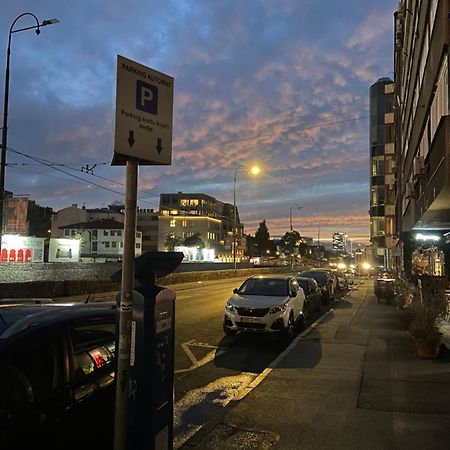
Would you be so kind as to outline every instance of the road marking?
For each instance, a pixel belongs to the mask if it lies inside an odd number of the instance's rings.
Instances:
[[[305,330],[296,337],[282,353],[277,356],[264,371],[259,374],[251,383],[242,389],[230,400],[237,401],[241,400],[263,381],[271,372],[297,344],[301,340],[308,334],[312,331],[329,315],[335,310],[330,308],[325,314],[320,317],[312,324]]]
[[[194,340],[190,340],[181,344],[181,346],[191,361],[193,365],[188,368],[175,370],[174,373],[176,374],[188,372],[196,369],[212,361],[215,357],[223,355],[226,351],[226,349],[204,343],[198,342]],[[192,352],[189,347],[193,347],[210,348],[214,349],[199,360],[198,360]]]

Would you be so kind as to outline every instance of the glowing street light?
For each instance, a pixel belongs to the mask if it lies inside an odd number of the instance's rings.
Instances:
[[[247,173],[256,176],[260,174],[261,170],[259,166],[255,165],[248,169],[236,167],[234,172],[233,195],[233,254],[234,276],[236,277],[237,273],[236,262],[236,248],[237,226],[237,222],[236,199],[236,189],[237,173]]]

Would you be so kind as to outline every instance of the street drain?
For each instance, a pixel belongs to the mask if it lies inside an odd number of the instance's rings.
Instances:
[[[221,423],[216,425],[213,429],[210,430],[207,436],[205,444],[201,447],[204,449],[212,449],[216,450],[219,448],[229,450],[266,450],[268,449],[279,440],[279,436],[273,433],[267,431],[253,430],[240,428],[235,426]]]

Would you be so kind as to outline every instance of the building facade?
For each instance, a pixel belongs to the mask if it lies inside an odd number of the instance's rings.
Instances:
[[[232,261],[234,211],[233,205],[219,201],[213,197],[200,193],[179,193],[161,194],[160,198],[159,237],[159,243],[158,247],[160,251],[165,251],[167,238],[171,236],[177,238],[181,241],[198,233],[204,245],[206,250],[214,250],[215,258],[224,261]],[[239,215],[236,209],[237,260],[241,260],[245,249],[245,243],[243,237],[243,227],[239,219]]]
[[[102,208],[86,209],[83,205],[80,209],[77,204],[73,204],[69,207],[63,208],[53,214],[51,222],[51,237],[56,238],[60,237],[60,238],[64,237],[63,234],[64,226],[72,224],[98,220],[109,219],[124,223],[123,207],[122,210],[115,208],[107,207],[109,208]]]
[[[370,87],[370,197],[369,201],[370,205],[369,213],[370,217],[370,239],[372,251],[371,259],[373,263],[391,269],[393,264],[393,249],[396,245],[394,224],[396,195],[395,186],[395,175],[396,169],[394,139],[394,82],[388,78],[381,78]]]
[[[90,259],[101,260],[120,260],[123,254],[124,240],[124,224],[112,219],[98,220],[66,225],[60,228],[65,239],[76,239],[80,240],[80,257],[86,260]],[[137,230],[135,241],[135,256],[140,256],[142,252],[142,233]]]
[[[433,275],[444,272],[442,264],[449,266],[450,211],[450,151],[449,78],[448,64],[449,56],[449,0],[415,1],[400,1],[395,17],[395,104],[397,179],[397,225],[401,239],[402,266],[407,275],[423,272]],[[420,267],[415,267],[414,260],[423,260]]]
[[[146,209],[138,208],[137,215],[137,230],[141,232],[142,236],[142,253],[150,251],[158,251],[158,242],[159,220],[159,214],[152,209]]]

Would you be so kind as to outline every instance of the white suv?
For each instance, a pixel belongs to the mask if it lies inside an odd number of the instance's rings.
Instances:
[[[294,276],[275,275],[273,276],[254,276],[247,279],[239,289],[234,289],[234,294],[226,303],[223,327],[225,333],[231,335],[239,331],[250,332],[263,332],[267,333],[280,332],[289,340],[293,338],[296,325],[304,326],[307,320],[308,310],[304,292]]]

